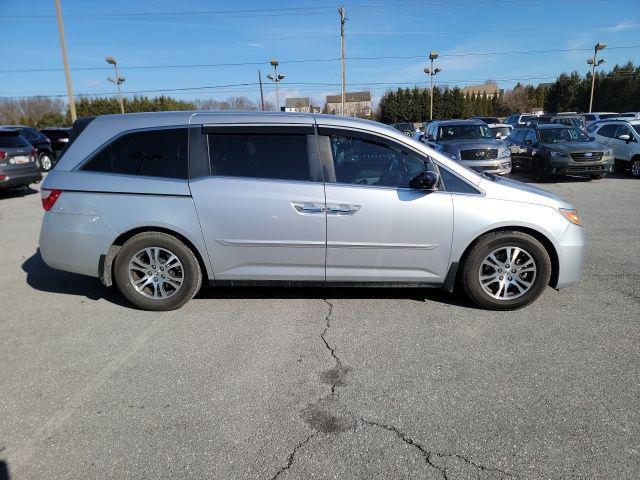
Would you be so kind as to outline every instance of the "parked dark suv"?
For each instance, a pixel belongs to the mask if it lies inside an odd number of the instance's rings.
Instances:
[[[50,140],[52,149],[57,159],[59,157],[63,149],[69,144],[71,132],[71,128],[61,127],[52,127],[48,128],[42,129],[39,131],[46,136]]]
[[[37,164],[35,148],[16,130],[6,129],[0,127],[0,189],[17,188],[21,188],[40,181],[42,177]]]
[[[56,159],[53,151],[51,142],[48,138],[35,128],[24,126],[15,126],[12,125],[3,127],[5,128],[19,131],[22,136],[36,149],[40,169],[45,172],[50,170],[55,165]]]
[[[563,174],[587,176],[593,179],[600,179],[613,170],[614,158],[612,150],[594,141],[577,127],[569,127],[558,124],[544,124],[535,126],[517,129],[508,137],[507,142],[511,150],[512,160],[515,167],[527,167],[533,171],[537,180],[545,180],[552,174]]]

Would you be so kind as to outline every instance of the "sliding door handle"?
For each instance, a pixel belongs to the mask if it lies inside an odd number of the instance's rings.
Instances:
[[[326,207],[327,214],[338,215],[352,215],[356,213],[360,209],[360,205],[335,204],[331,204]]]
[[[297,213],[304,214],[320,214],[325,212],[325,208],[323,204],[310,203],[302,202],[301,203],[295,202],[291,203]]]

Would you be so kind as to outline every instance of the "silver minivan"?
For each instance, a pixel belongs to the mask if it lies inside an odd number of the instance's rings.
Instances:
[[[72,135],[75,139],[45,181],[41,193],[45,211],[40,238],[41,257],[51,267],[100,278],[105,287],[115,283],[130,303],[147,310],[167,310],[179,308],[196,294],[204,281],[210,285],[281,284],[288,285],[390,285],[459,288],[477,305],[491,309],[515,309],[534,301],[547,286],[561,289],[580,277],[585,250],[585,238],[577,212],[570,203],[545,191],[509,179],[476,173],[397,130],[379,123],[338,116],[283,113],[198,112],[163,112],[105,116],[77,120]]]

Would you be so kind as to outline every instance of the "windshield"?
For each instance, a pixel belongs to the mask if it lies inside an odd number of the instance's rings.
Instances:
[[[525,123],[539,120],[539,117],[535,115],[522,115],[520,122]]]
[[[607,114],[600,114],[599,117],[601,119],[613,118],[618,116],[618,114],[616,113],[611,113]]]
[[[441,140],[468,139],[479,138],[493,138],[493,134],[487,125],[469,124],[461,124],[459,125],[451,125],[441,126],[439,129],[439,133],[438,138]]]
[[[577,128],[564,128],[542,129],[539,130],[540,138],[540,143],[552,143],[575,142],[587,142],[591,141],[589,137],[583,133]]]
[[[497,138],[499,133],[501,138],[504,138],[510,135],[511,131],[511,129],[507,127],[491,127],[491,130],[496,138]]]
[[[414,131],[415,129],[414,124],[410,123],[398,123],[400,124],[396,124],[395,127],[397,130],[404,131]]]

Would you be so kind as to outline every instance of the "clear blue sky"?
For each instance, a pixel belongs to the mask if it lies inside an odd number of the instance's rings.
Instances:
[[[267,61],[275,55],[281,62],[283,96],[312,96],[319,101],[323,94],[339,92],[340,61],[295,62],[291,60],[334,59],[340,56],[338,4],[324,0],[279,1],[251,0],[219,1],[173,0],[151,1],[113,0],[102,2],[62,0],[64,18],[71,68],[75,93],[90,94],[115,91],[105,78],[113,73],[103,59],[107,54],[118,58],[126,92],[160,90],[178,98],[222,98],[242,94],[256,101],[260,96],[257,85],[198,90],[171,91],[177,89],[257,82],[257,68],[261,68],[264,78],[270,69]],[[474,53],[544,50],[589,49],[599,40],[613,47],[637,46],[633,48],[607,48],[603,53],[608,67],[631,60],[640,64],[640,1],[636,0],[422,0],[352,0],[341,2],[347,7],[347,56],[362,58],[347,60],[348,90],[370,89],[376,99],[390,87],[425,83],[426,56],[431,49],[441,52],[436,65],[443,69],[436,81],[462,86],[496,78],[501,89],[513,86],[519,80],[526,84],[552,81],[561,71],[587,72],[586,59],[591,53],[583,50],[500,55],[478,55]],[[53,1],[0,0],[1,38],[0,96],[57,95],[66,93]],[[159,66],[259,63],[263,65],[232,65],[197,67],[155,68]],[[7,72],[19,69],[51,69],[55,71]],[[272,85],[265,85],[269,100],[273,98]],[[392,57],[366,59],[361,57]]]

